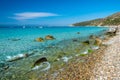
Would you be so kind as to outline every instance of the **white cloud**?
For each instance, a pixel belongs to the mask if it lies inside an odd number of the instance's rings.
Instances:
[[[21,13],[15,13],[13,17],[8,17],[10,18],[18,20],[24,20],[37,18],[44,17],[54,16],[58,16],[58,15],[53,13],[39,12],[25,12]]]

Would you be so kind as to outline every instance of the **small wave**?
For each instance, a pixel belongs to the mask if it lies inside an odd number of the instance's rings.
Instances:
[[[33,69],[32,67],[32,70],[36,70],[42,68],[44,63],[45,65],[46,63],[47,67],[39,71],[44,71],[49,70],[51,66],[49,62],[43,62],[43,63],[39,65],[34,67]]]
[[[69,62],[67,61],[73,57],[67,57],[66,56],[62,57],[62,58],[64,62]]]
[[[28,54],[19,54],[15,56],[6,56],[7,60],[6,58],[6,61],[10,61],[9,62],[18,60],[28,56]]]

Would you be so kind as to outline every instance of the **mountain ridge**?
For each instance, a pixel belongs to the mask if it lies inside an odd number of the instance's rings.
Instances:
[[[116,12],[118,13],[115,13],[111,15],[104,18],[100,18],[87,21],[80,22],[72,24],[74,26],[119,26],[120,24],[120,12]]]

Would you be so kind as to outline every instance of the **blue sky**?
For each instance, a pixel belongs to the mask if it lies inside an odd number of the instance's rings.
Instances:
[[[105,17],[114,13],[120,11],[120,0],[0,0],[0,24],[32,24],[49,25],[68,25],[77,22],[94,19],[96,18],[100,18]]]

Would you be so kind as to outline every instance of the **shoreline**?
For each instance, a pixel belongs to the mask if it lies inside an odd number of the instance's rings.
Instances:
[[[81,58],[82,57],[77,57],[72,61],[74,62],[70,62],[66,65],[64,70],[58,72],[56,76],[52,76],[52,77],[48,75],[42,78],[45,78],[42,80],[46,79],[55,80],[100,80],[98,79],[103,80],[103,79],[106,80],[113,79],[118,80],[120,79],[119,74],[113,73],[116,72],[111,69],[113,68],[109,68],[110,72],[111,70],[114,72],[111,72],[107,75],[105,75],[106,72],[103,70],[101,69],[105,68],[103,66],[105,65],[106,69],[110,66],[104,64],[101,65],[101,64],[104,60],[105,59],[106,59],[108,55],[106,57],[105,55],[112,49],[109,47],[116,45],[118,41],[117,41],[120,37],[119,33],[117,33],[117,35],[110,38],[106,41],[103,43],[107,45],[105,46],[101,46],[100,49],[97,50],[93,52],[93,53],[86,56],[82,58],[83,62],[79,62]],[[112,77],[112,73],[113,74],[117,75],[117,77]],[[119,63],[119,59],[120,59],[118,56],[118,62],[116,63]],[[118,65],[118,69],[120,70],[120,68]],[[112,58],[109,58],[108,61],[109,63],[109,60]],[[101,75],[101,71],[103,74],[104,75]],[[111,48],[114,49],[114,47]],[[111,56],[110,53],[109,56]],[[120,50],[119,48],[118,50]],[[115,56],[114,54],[113,56]],[[113,57],[112,59],[114,59]],[[101,68],[102,66],[103,68]],[[113,67],[113,64],[112,65]],[[115,70],[115,67],[114,68]]]
[[[120,45],[119,47],[120,43],[120,28],[117,30],[119,31],[116,36],[109,40],[107,43],[109,45],[107,49],[105,50],[104,55],[104,56],[101,60],[101,62],[96,64],[94,69],[93,70],[94,75],[93,78],[94,80],[98,79],[96,80],[120,80],[120,61],[119,63],[120,59],[120,47],[119,49]]]
[[[92,53],[87,55],[88,56],[80,57],[76,57],[71,61],[64,66],[65,67],[64,70],[61,70],[57,71],[57,75],[55,75],[55,74],[51,76],[52,75],[44,75],[44,77],[40,77],[40,79],[45,80],[43,79],[58,80],[89,80],[91,77],[92,76],[94,75],[92,70],[93,70],[96,63],[100,62],[100,61],[103,56],[103,54],[101,54],[106,48],[107,47],[103,46],[101,48],[97,50]]]
[[[81,77],[80,78],[88,78],[91,77],[87,74],[91,73],[89,74],[93,75],[91,70],[93,69],[93,65],[95,65],[95,62],[91,62],[93,61],[97,61],[95,60],[97,59],[92,57],[97,57],[98,55],[101,56],[98,54],[94,54],[94,53],[103,51],[105,48],[105,46],[102,46],[100,49],[93,51],[93,54],[90,53],[90,54],[85,55],[86,53],[82,55],[74,57],[76,54],[80,54],[82,52],[78,49],[81,49],[80,45],[80,41],[76,42],[76,40],[73,40],[75,44],[72,44],[73,42],[71,44],[71,46],[69,45],[66,46],[66,48],[62,53],[62,55],[58,55],[56,56],[60,58],[60,62],[55,56],[54,60],[53,58],[49,58],[48,61],[50,61],[52,66],[52,68],[50,70],[46,71],[44,71],[41,73],[40,69],[34,71],[30,71],[31,66],[35,60],[39,59],[40,57],[40,54],[33,57],[31,56],[31,57],[35,59],[31,59],[29,58],[23,59],[22,61],[10,62],[15,64],[8,69],[8,73],[10,69],[12,75],[5,75],[4,74],[4,78],[6,76],[6,80],[9,77],[14,80],[15,79],[28,79],[28,78],[32,80],[37,80],[41,79],[42,80],[49,79],[54,80],[55,77],[55,80],[58,80],[62,78],[61,76],[68,74],[68,75],[64,77],[66,79],[72,79],[69,75],[71,73],[71,69],[73,69],[72,73],[73,77],[73,78],[77,79],[75,76],[74,72],[76,71],[76,72],[80,70],[76,70],[79,69],[80,69],[81,72],[80,72],[80,76],[81,75],[83,76]],[[73,56],[73,59],[70,59],[70,60],[66,62],[68,56]],[[61,54],[61,50],[60,48],[59,51],[56,52],[59,54]],[[27,72],[27,75],[20,75],[22,74],[26,74]],[[24,64],[21,64],[21,62],[24,62]],[[16,64],[17,64],[17,66],[17,67],[14,65]],[[79,45],[74,45],[77,44],[78,44],[79,42]],[[52,47],[49,47],[50,50]],[[68,72],[69,73],[64,73],[64,72]],[[79,73],[75,73],[78,75]],[[90,48],[89,51],[91,52]],[[43,58],[44,56],[41,55]],[[30,63],[26,62],[29,61]],[[17,74],[19,74],[19,75],[18,77]],[[88,41],[87,44],[89,44]],[[86,45],[85,43],[84,47]],[[70,47],[68,48],[67,46],[68,46]],[[52,62],[53,60],[54,64]],[[90,68],[88,67],[89,65],[90,67]],[[69,78],[66,77],[69,76]],[[79,68],[76,67],[78,66]],[[56,49],[57,51],[57,47]],[[20,64],[18,64],[16,63],[18,63]],[[70,69],[70,73],[69,71]],[[78,76],[78,78],[80,77]],[[87,46],[88,48],[88,45]],[[54,49],[56,48],[53,48]],[[70,50],[71,49],[73,50]],[[75,67],[77,68],[74,68]],[[19,70],[19,73],[18,72]],[[58,73],[59,72],[61,73]],[[2,73],[1,74],[2,76]]]

